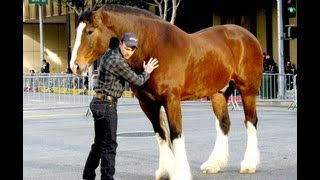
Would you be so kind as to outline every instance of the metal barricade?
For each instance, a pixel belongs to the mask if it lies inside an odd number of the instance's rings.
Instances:
[[[73,75],[67,74],[25,74],[23,77],[23,110],[40,109],[63,108],[88,106],[89,99],[91,98],[90,96],[92,93],[88,86],[88,82],[87,77],[77,77]]]
[[[82,77],[78,77],[74,75],[70,74],[24,74],[23,79],[23,110],[50,109],[65,108],[88,107],[90,102],[92,98],[95,93],[93,89],[94,86],[98,77],[98,74],[94,74],[90,77],[86,76]],[[121,99],[118,104],[138,104],[136,97],[135,99],[130,89],[129,85],[126,81],[125,90],[123,94]]]
[[[258,96],[258,101],[262,101],[269,102],[271,101],[276,102],[294,102],[296,98],[296,93],[297,89],[293,87],[296,87],[296,83],[295,78],[298,75],[289,74],[269,73],[264,73],[262,77],[261,82],[260,90]],[[279,96],[280,85],[284,87],[284,94],[283,96]],[[284,84],[280,84],[280,78],[284,79],[283,83],[286,83]]]
[[[260,89],[257,95],[257,103],[266,105],[287,106],[288,106],[288,109],[293,109],[298,106],[297,105],[297,83],[296,79],[297,75],[290,74],[268,73],[264,73],[261,80],[261,84]],[[243,104],[242,103],[241,97],[237,90],[235,90],[228,100],[228,106],[232,105],[231,110],[240,110],[240,108],[239,104]],[[283,85],[285,89],[284,96],[279,96],[279,86],[280,78],[282,78],[285,80]]]
[[[71,74],[24,74],[23,79],[23,110],[44,109],[65,108],[84,107],[88,107],[94,93],[93,87],[98,77],[98,74],[94,74],[90,77],[78,77]],[[288,109],[294,109],[297,105],[297,87],[296,79],[297,75],[272,73],[264,73],[261,82],[261,86],[258,94],[257,95],[257,102],[268,103],[272,102],[281,103],[290,103]],[[129,85],[126,81],[125,91],[120,99],[118,104],[138,104],[138,100],[134,96],[130,89]],[[232,105],[232,110],[235,109],[240,110],[239,104],[242,104],[240,95],[236,89],[228,101],[229,105]],[[279,78],[281,77],[285,79],[285,96],[281,97],[278,96],[279,86]],[[194,101],[198,102],[200,101],[196,100]]]
[[[292,109],[292,110],[296,108],[297,106],[297,83],[296,79],[297,75],[294,75],[293,80],[293,99],[294,101],[289,105],[288,109]]]

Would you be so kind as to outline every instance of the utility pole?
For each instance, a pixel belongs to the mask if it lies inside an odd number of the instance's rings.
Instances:
[[[70,6],[66,5],[66,32],[67,48],[68,50],[67,55],[68,61],[67,59],[68,67],[69,69],[70,64],[71,54],[71,50],[70,35],[70,14],[69,7]]]
[[[40,40],[40,68],[42,65],[42,61],[44,58],[44,52],[43,35],[43,23],[42,6],[44,4],[48,4],[48,0],[29,0],[29,4],[36,4],[38,5],[39,13],[39,24]]]
[[[277,12],[278,22],[278,51],[279,69],[279,75],[278,79],[279,91],[278,96],[279,94],[279,98],[284,98],[285,96],[285,91],[286,83],[285,85],[284,67],[284,48],[283,43],[284,39],[283,30],[283,7],[282,0],[277,0]]]
[[[39,24],[40,40],[40,68],[42,65],[42,61],[44,58],[44,50],[43,35],[43,21],[42,8],[42,4],[38,4],[39,14]]]

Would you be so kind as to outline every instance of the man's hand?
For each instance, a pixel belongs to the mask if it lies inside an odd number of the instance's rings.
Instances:
[[[151,57],[148,62],[147,65],[145,61],[144,60],[143,65],[144,71],[145,71],[150,74],[153,70],[159,66],[158,61],[156,58],[153,58]]]

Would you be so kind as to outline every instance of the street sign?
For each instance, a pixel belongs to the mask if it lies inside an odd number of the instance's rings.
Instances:
[[[29,0],[29,4],[48,4],[48,0]]]
[[[297,30],[297,26],[293,25],[285,25],[284,28],[284,39],[287,40],[293,39],[297,38],[298,33]]]

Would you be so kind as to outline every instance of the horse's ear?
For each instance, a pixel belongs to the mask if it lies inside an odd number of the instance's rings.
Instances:
[[[109,14],[105,11],[101,11],[100,13],[101,15],[100,16],[100,20],[101,20],[103,24],[109,24],[107,22],[109,18]]]
[[[95,26],[99,24],[101,24],[101,19],[100,12],[94,11],[92,11],[91,16],[92,22],[94,25]]]

